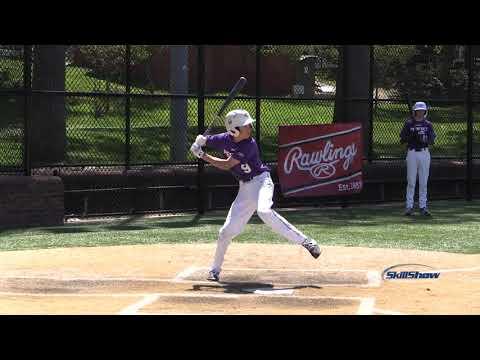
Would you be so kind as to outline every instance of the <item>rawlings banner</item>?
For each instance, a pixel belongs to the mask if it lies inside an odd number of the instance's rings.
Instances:
[[[362,128],[360,123],[343,123],[339,124],[292,126],[280,126],[279,133],[278,174],[283,195],[287,197],[297,197],[343,195],[357,193],[363,189],[362,168]]]

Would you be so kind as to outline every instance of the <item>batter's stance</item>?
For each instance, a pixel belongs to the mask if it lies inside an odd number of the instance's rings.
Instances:
[[[419,179],[419,203],[420,213],[425,216],[430,216],[427,206],[427,185],[431,159],[428,147],[429,144],[433,144],[436,136],[431,122],[426,119],[427,107],[424,102],[416,102],[413,108],[412,115],[406,122],[400,134],[401,142],[407,144],[407,155],[406,159],[407,165],[407,173],[406,208],[405,215],[409,216],[413,214],[414,202],[414,197],[417,174]]]
[[[243,229],[255,211],[262,220],[266,224],[275,232],[292,242],[299,244],[306,248],[314,258],[319,258],[321,251],[315,240],[307,237],[271,208],[273,204],[274,185],[270,176],[270,169],[261,162],[256,141],[251,137],[253,120],[246,110],[233,110],[226,115],[225,124],[227,132],[216,135],[208,136],[198,135],[191,147],[192,154],[222,170],[229,170],[239,182],[239,191],[231,206],[225,222],[219,232],[215,257],[207,279],[211,281],[218,281],[226,251],[232,239],[241,233]],[[227,159],[222,159],[208,155],[202,150],[203,146],[211,147],[226,154]]]

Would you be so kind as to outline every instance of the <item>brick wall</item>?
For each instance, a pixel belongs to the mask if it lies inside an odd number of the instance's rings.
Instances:
[[[64,213],[64,188],[63,183],[60,177],[48,176],[0,176],[0,228],[7,228],[31,226],[44,226],[63,225]]]

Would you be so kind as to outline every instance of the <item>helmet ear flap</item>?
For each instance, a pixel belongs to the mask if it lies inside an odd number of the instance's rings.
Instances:
[[[240,135],[240,131],[236,128],[235,129],[231,129],[227,131],[232,135],[232,136],[237,137]]]

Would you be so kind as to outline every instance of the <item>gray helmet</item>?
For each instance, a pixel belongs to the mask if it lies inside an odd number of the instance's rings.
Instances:
[[[425,112],[425,116],[427,115],[428,111],[428,110],[427,106],[425,102],[416,102],[413,107],[412,112],[413,115],[415,115],[415,111],[420,110],[424,110]]]

